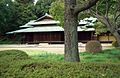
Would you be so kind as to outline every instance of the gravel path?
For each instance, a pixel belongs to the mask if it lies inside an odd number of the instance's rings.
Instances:
[[[44,43],[46,44],[41,44],[37,45],[39,44],[32,45],[24,44],[20,45],[22,44],[16,45],[17,44],[13,45],[0,45],[0,51],[5,50],[10,50],[14,49],[21,50],[27,52],[33,52],[38,51],[43,52],[41,51],[50,53],[63,54],[64,52],[64,44],[51,44],[51,45]],[[83,44],[79,43],[79,50],[80,52],[84,52],[85,50],[85,44]],[[112,44],[102,44],[103,48],[103,49],[114,48],[110,45]]]

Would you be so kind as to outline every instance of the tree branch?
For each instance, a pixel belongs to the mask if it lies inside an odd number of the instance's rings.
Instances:
[[[112,25],[112,22],[110,22],[109,18],[104,16],[102,16],[95,12],[91,9],[90,10],[91,14],[104,24],[106,26],[107,26],[108,29],[112,32],[114,32],[116,28],[114,28],[116,27]]]
[[[96,17],[98,20],[105,24],[106,23],[102,20],[105,19],[102,15],[98,14],[98,12],[93,11],[95,10],[89,9],[90,12],[92,16]]]
[[[110,4],[109,4],[108,0],[106,2],[106,9],[105,16],[108,17],[108,13],[110,8]]]
[[[75,8],[74,13],[77,14],[80,12],[88,9],[95,5],[99,0],[90,0],[86,2],[82,5],[79,5],[79,4],[75,6]]]

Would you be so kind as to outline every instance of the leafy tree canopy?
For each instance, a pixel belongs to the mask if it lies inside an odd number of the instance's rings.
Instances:
[[[98,18],[99,21],[104,24],[107,28],[112,34],[116,39],[116,40],[118,43],[120,47],[120,21],[119,23],[120,19],[120,0],[102,0],[100,1],[99,1],[97,5],[91,9],[90,8],[90,13],[97,18]]]
[[[60,21],[61,22],[61,26],[63,26],[64,22],[64,0],[56,0],[56,1],[52,3],[50,9],[49,10],[50,14],[54,16],[55,19]],[[85,11],[86,12],[81,12],[78,17],[78,20],[80,20],[86,17],[89,17],[91,15]],[[77,0],[77,3],[80,4],[84,3],[86,1],[84,0]]]
[[[49,10],[50,14],[54,16],[55,19],[60,21],[62,26],[63,26],[64,22],[63,23],[64,19],[64,0],[58,0],[56,1],[51,4],[51,8]]]
[[[94,26],[96,34],[98,35],[102,33],[106,33],[108,30],[106,26],[100,22],[96,22],[95,26]]]
[[[97,10],[95,9],[99,10],[97,12],[102,15],[106,15],[104,14],[108,11],[105,10],[108,10],[104,7],[108,7],[109,8],[109,12],[108,15],[111,20],[113,20],[114,16],[113,16],[115,13],[115,11],[112,11],[116,9],[117,0],[106,0],[108,1],[104,0],[102,0],[98,2],[97,5],[92,8],[93,10]],[[60,21],[62,26],[63,26],[64,22],[63,19],[64,21],[64,0],[56,0],[56,1],[52,3],[51,8],[49,10],[50,14],[53,15],[55,19]],[[101,21],[99,19],[100,22],[96,23],[95,27],[96,29],[96,33],[99,34],[106,31],[107,30],[105,26],[105,24],[104,26],[101,22],[100,24]],[[90,11],[88,10],[86,11],[84,11],[79,14],[78,19],[79,20],[83,19],[84,18],[88,17],[92,15]],[[77,0],[77,4],[82,4],[87,0]],[[109,6],[105,6],[108,5],[109,4]],[[96,26],[99,25],[101,26]],[[118,18],[117,20],[119,20]]]
[[[32,12],[32,10],[33,4],[28,4],[30,5],[26,4],[22,4],[17,2],[13,2],[10,0],[1,0],[0,3],[0,22],[1,20],[0,25],[0,32],[1,34],[5,34],[6,32],[18,29],[19,26],[24,24],[31,20],[36,18],[36,17]]]
[[[55,1],[56,0],[38,0],[38,1],[34,7],[33,8],[33,13],[38,17],[40,17],[46,13],[49,13],[49,9],[51,5],[51,3]]]
[[[14,6],[11,0],[1,0],[0,3],[0,32],[1,34],[6,32],[7,31],[11,30],[15,27],[14,26],[11,22],[12,22],[14,18],[13,19],[14,10]],[[10,28],[10,26],[11,26],[11,27]]]

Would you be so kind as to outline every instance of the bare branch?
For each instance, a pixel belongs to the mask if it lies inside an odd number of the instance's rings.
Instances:
[[[77,14],[80,12],[88,9],[95,5],[99,0],[90,0],[86,2],[82,5],[79,5],[79,4],[75,6],[75,8],[74,13]]]

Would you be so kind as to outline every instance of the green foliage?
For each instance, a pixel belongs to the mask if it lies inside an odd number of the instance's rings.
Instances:
[[[14,11],[14,6],[13,2],[10,1],[12,0],[1,0],[0,3],[0,34],[4,34],[4,33],[12,30],[18,27],[14,25],[16,24],[12,23],[16,21],[14,21],[15,12],[14,14],[15,9]]]
[[[85,48],[87,52],[97,53],[98,52],[102,51],[102,47],[99,41],[88,41],[86,44]]]
[[[34,7],[33,8],[33,12],[37,17],[41,17],[43,14],[48,13],[49,13],[50,5],[51,7],[52,2],[56,1],[54,0],[38,0],[38,1]]]
[[[10,0],[4,0],[0,1],[0,10],[1,8],[0,13],[0,22],[1,20],[0,25],[0,34],[4,35],[6,32],[12,31],[18,29],[19,26],[24,24],[30,21],[31,20],[35,19],[37,17],[32,13],[32,9],[34,5],[29,3],[25,4],[22,4],[17,2],[13,2]]]
[[[59,62],[53,61],[55,62],[48,60],[50,61],[43,61],[28,59],[21,59],[17,58],[17,60],[10,61],[6,61],[9,59],[13,59],[13,57],[20,55],[22,55],[19,57],[23,57],[23,56],[27,57],[25,53],[20,51],[10,50],[12,51],[8,50],[10,51],[0,51],[0,77],[3,78],[119,78],[120,72],[120,68],[119,70],[120,64],[120,63],[77,63],[63,62]],[[114,54],[115,56],[115,53]]]
[[[17,15],[16,17],[20,19],[17,19],[16,21],[19,26],[22,25],[24,25],[25,24],[31,20],[38,18],[35,16],[37,15],[34,15],[32,11],[34,6],[33,4],[25,4],[27,5],[23,4],[20,4],[16,3],[15,8],[16,6],[16,11],[15,11]]]
[[[17,50],[6,50],[4,51],[0,51],[0,57],[2,60],[3,62],[5,59],[5,62],[10,62],[16,60],[21,60],[28,59],[29,58],[27,54],[25,52]]]
[[[50,8],[49,11],[52,16],[54,16],[55,19],[60,21],[61,26],[63,27],[64,23],[64,0],[56,0],[56,1],[52,3]],[[78,20],[81,20],[82,19],[90,16],[90,14],[85,11],[83,12],[81,12],[78,17]],[[81,3],[81,4],[86,1],[83,0],[77,0],[77,3]]]
[[[49,11],[52,16],[54,16],[55,19],[60,21],[62,28],[64,24],[64,0],[56,0],[56,1],[52,3],[50,8]]]
[[[95,26],[94,26],[96,34],[98,34],[98,35],[102,33],[106,33],[108,30],[106,26],[100,22],[96,22]]]
[[[0,39],[0,44],[20,44],[21,42],[21,40],[19,36],[18,38],[16,37],[17,38],[13,40],[6,37]]]
[[[113,41],[112,44],[113,47],[119,47],[118,43],[116,42],[118,41]]]
[[[94,8],[95,11],[95,9],[98,10],[100,15],[105,15],[106,13],[107,8],[106,10],[107,7],[109,11],[108,14],[108,15],[112,16],[110,15],[115,15],[112,13],[116,13],[114,11],[116,8],[117,7],[119,6],[116,6],[117,2],[117,0],[102,0],[98,2],[96,6],[92,7]]]
[[[98,18],[99,21],[105,25],[106,26],[102,27],[104,26],[100,24],[100,26],[96,28],[99,28],[97,29],[98,31],[97,33],[99,34],[98,32],[100,32],[102,31],[103,32],[106,30],[104,28],[107,28],[107,30],[111,30],[109,31],[114,30],[115,27],[115,31],[117,29],[119,29],[120,25],[119,19],[120,21],[120,17],[119,14],[120,16],[120,11],[119,7],[120,7],[119,5],[120,1],[118,0],[100,0],[97,4],[96,6],[92,7],[92,9],[91,10],[95,12],[92,13],[91,11],[91,15],[92,15]],[[93,15],[96,13],[98,15]],[[107,19],[107,21],[104,20]]]
[[[15,41],[7,39],[1,39],[0,42],[0,44],[20,44],[20,42],[19,41]]]

